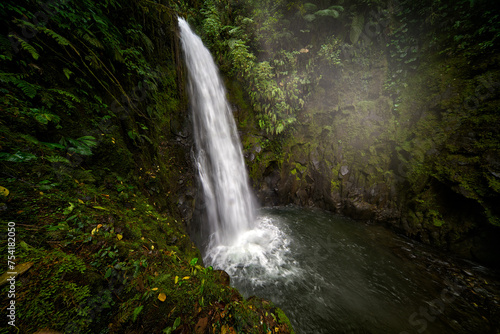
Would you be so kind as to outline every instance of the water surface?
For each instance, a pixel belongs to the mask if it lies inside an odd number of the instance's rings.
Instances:
[[[254,295],[271,300],[285,311],[297,333],[468,333],[486,333],[490,326],[465,298],[464,287],[458,278],[464,276],[462,270],[433,255],[432,250],[399,236],[379,226],[371,226],[326,212],[288,207],[261,209],[257,227],[240,235],[233,245],[215,247],[209,250],[208,259],[215,267],[226,270],[231,277],[232,283],[246,297]],[[482,267],[476,266],[477,271],[486,271]],[[441,275],[440,270],[450,272]],[[469,271],[475,270],[473,264]]]

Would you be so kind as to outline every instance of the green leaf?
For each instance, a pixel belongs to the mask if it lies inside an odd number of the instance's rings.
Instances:
[[[104,278],[105,276],[105,280],[106,279],[110,277],[112,273],[112,268],[110,268],[112,267],[108,268],[106,272]]]
[[[138,316],[141,312],[144,306],[143,305],[139,305],[141,306],[136,307],[133,312],[132,321],[135,322]]]
[[[179,326],[181,322],[181,318],[179,317],[178,316],[175,320],[173,327],[172,327],[174,331],[177,327],[179,327]]]
[[[72,212],[75,206],[73,203],[69,202],[70,206],[66,208],[63,212],[64,215],[67,215]]]
[[[66,148],[62,145],[58,143],[53,143],[39,142],[42,144],[47,147],[51,149],[63,149]]]
[[[66,68],[63,68],[63,71],[68,80],[70,79],[70,75],[74,73],[70,70]]]
[[[12,162],[23,162],[32,160],[37,158],[36,156],[30,153],[23,152],[17,151],[17,152],[13,154],[5,153],[0,153],[0,160]]]

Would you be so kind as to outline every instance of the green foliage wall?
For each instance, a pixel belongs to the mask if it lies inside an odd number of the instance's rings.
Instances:
[[[241,82],[245,96],[255,113],[259,127],[263,133],[243,127],[244,144],[255,185],[272,202],[320,206],[352,216],[386,222],[414,237],[449,248],[456,244],[469,245],[467,237],[498,225],[498,160],[498,90],[499,12],[484,1],[458,1],[454,3],[398,1],[316,1],[312,2],[282,1],[250,1],[238,7],[235,2],[228,2],[224,11],[210,2],[205,3],[216,23],[218,33],[209,33],[214,26],[209,25],[200,30],[226,75]]]

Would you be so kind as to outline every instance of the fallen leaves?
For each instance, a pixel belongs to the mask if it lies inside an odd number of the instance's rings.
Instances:
[[[160,293],[158,296],[158,299],[162,302],[164,302],[166,299],[166,295],[164,293]]]
[[[0,186],[0,195],[6,197],[9,195],[9,190],[5,188]]]
[[[0,286],[6,283],[8,278],[13,277],[22,274],[32,267],[34,263],[32,262],[26,262],[21,264],[17,264],[14,269],[15,270],[10,270],[2,275],[1,277],[0,275]],[[11,273],[17,273],[13,275]]]
[[[95,228],[91,231],[91,235],[93,235],[98,232],[101,227],[103,226],[102,224],[98,224],[96,228]]]

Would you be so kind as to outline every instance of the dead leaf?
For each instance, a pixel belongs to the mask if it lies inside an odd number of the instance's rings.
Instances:
[[[32,262],[28,262],[20,264],[19,264],[15,266],[14,270],[10,270],[5,273],[1,276],[0,277],[0,286],[1,286],[9,281],[6,280],[10,278],[24,273],[25,272],[35,264]],[[11,273],[16,273],[14,274],[9,274]]]
[[[95,228],[91,231],[91,235],[93,235],[97,232],[98,232],[99,229],[103,226],[102,224],[98,224],[96,228]]]

